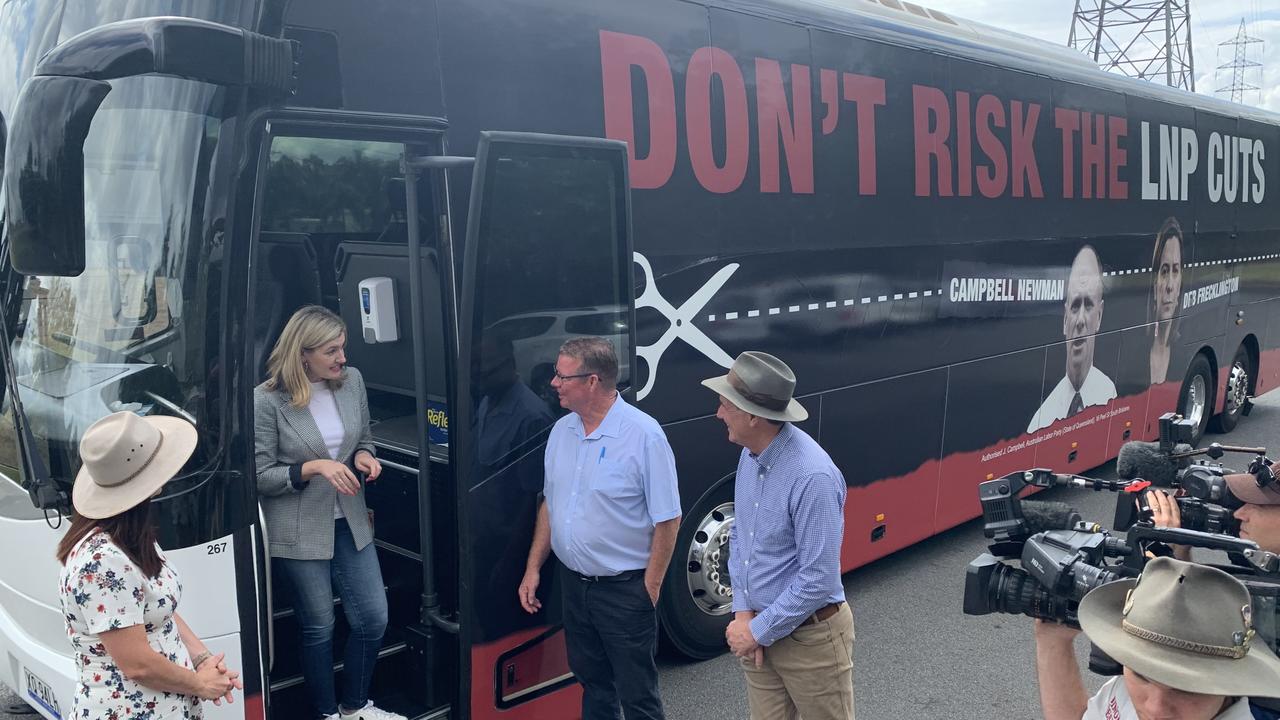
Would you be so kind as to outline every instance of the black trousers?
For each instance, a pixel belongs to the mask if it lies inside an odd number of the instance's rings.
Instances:
[[[569,666],[584,689],[582,720],[618,720],[620,705],[626,720],[664,720],[655,659],[657,636],[656,612],[645,587],[642,571],[628,580],[588,582],[568,569],[562,569],[561,586]]]

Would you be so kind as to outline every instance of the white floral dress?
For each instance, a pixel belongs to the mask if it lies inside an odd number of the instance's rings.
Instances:
[[[181,595],[181,584],[167,562],[155,578],[147,578],[105,532],[95,531],[80,542],[70,554],[61,572],[61,602],[80,675],[72,717],[108,720],[156,720],[197,719],[202,717],[199,698],[149,689],[125,677],[98,639],[98,633],[138,625],[144,626],[150,646],[171,661],[190,669],[190,658],[173,618]]]

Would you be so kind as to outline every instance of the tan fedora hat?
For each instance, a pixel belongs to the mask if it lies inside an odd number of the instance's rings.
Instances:
[[[184,419],[163,416],[143,417],[131,412],[118,412],[99,419],[86,430],[80,444],[80,453],[83,464],[76,478],[73,490],[73,504],[78,515],[92,519],[104,519],[131,509],[154,494],[179,471],[192,454],[197,442],[196,428]]]
[[[1233,473],[1225,476],[1228,488],[1235,497],[1246,503],[1262,505],[1275,505],[1280,504],[1280,488],[1275,480],[1265,486],[1260,486],[1255,478],[1251,474]]]
[[[1116,661],[1148,679],[1184,692],[1228,696],[1280,697],[1280,660],[1254,632],[1251,597],[1243,584],[1225,572],[1212,567],[1161,557],[1148,562],[1139,578],[1109,583],[1090,592],[1079,605],[1079,624],[1092,642]]]
[[[739,408],[753,415],[776,421],[801,421],[808,418],[807,410],[793,396],[796,381],[793,372],[783,361],[767,353],[756,351],[745,351],[737,357],[727,374],[703,380],[702,384],[726,398]]]

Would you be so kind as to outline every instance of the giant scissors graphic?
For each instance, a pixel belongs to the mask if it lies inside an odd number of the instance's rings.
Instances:
[[[650,393],[656,381],[660,359],[667,349],[678,337],[711,360],[726,368],[732,365],[733,359],[692,322],[694,318],[740,266],[736,263],[730,263],[718,271],[677,309],[662,296],[657,287],[650,263],[641,253],[633,252],[633,259],[643,272],[645,280],[645,289],[635,302],[637,309],[646,307],[655,309],[669,321],[670,325],[658,340],[650,345],[637,347],[636,354],[646,362],[648,372],[644,386],[637,392],[636,399],[641,400]]]

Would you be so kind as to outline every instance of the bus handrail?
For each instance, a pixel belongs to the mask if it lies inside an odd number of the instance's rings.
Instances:
[[[265,578],[264,587],[264,592],[266,603],[267,643],[267,653],[268,657],[267,670],[269,674],[273,668],[274,660],[274,608],[272,588],[272,575],[269,536],[263,508],[260,501],[258,507],[258,519],[261,530],[262,543],[264,551]]]

